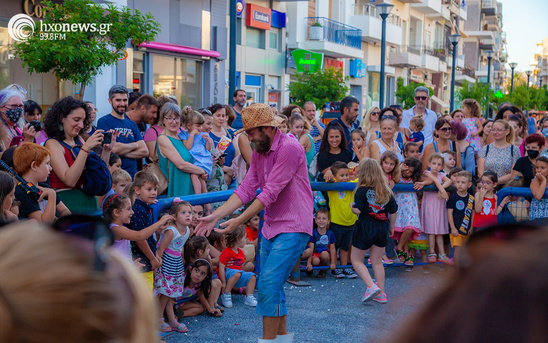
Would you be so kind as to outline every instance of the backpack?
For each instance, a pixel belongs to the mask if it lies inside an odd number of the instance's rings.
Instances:
[[[85,166],[82,174],[85,178],[85,183],[79,188],[86,194],[94,196],[102,196],[109,192],[112,187],[112,180],[110,172],[106,163],[101,159],[99,155],[92,151],[90,151],[86,160]],[[73,147],[59,140],[57,140],[60,144],[69,150],[72,154],[74,159],[76,158],[82,147],[83,146],[78,144]]]

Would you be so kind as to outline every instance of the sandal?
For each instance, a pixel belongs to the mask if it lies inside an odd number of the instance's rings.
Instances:
[[[398,258],[399,262],[402,263],[407,260],[407,253],[401,250],[397,249],[394,250],[396,251]]]
[[[453,260],[449,258],[448,258],[446,254],[442,254],[444,255],[439,255],[438,262],[441,262],[449,265],[453,265]]]
[[[437,261],[437,255],[434,253],[432,253],[428,255],[428,263],[436,263]]]
[[[327,270],[323,269],[321,270],[320,270],[316,276],[318,278],[325,278],[327,273]]]
[[[405,265],[408,266],[413,266],[414,264],[414,256],[413,256],[410,255],[405,258]]]
[[[382,263],[387,265],[391,265],[395,262],[389,258],[385,253],[382,258]]]
[[[163,332],[167,333],[172,332],[172,330],[171,326],[163,321],[162,322],[160,326],[160,331]]]
[[[218,309],[222,312],[220,313],[224,313],[225,309],[224,308],[217,304],[215,304],[214,308]]]
[[[222,317],[222,312],[218,311],[220,312],[214,312],[212,313],[206,310],[206,312],[209,316],[216,317]],[[216,309],[215,307],[214,309]]]
[[[175,320],[175,321],[169,323],[169,325],[173,331],[184,333],[187,333],[188,331],[188,330],[185,324],[181,323],[180,323]]]

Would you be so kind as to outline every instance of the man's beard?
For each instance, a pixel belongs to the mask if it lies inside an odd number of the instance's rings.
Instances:
[[[251,141],[255,144],[255,151],[257,151],[257,153],[263,154],[269,151],[270,150],[271,142],[269,137],[263,132],[262,131],[261,137],[260,139]]]
[[[245,106],[246,102],[247,101],[243,101],[236,104],[240,105],[239,106],[243,108]]]
[[[120,115],[122,115],[126,112],[127,108],[128,107],[122,106],[124,107],[119,107],[113,108],[116,113]],[[121,111],[119,110],[122,109]]]

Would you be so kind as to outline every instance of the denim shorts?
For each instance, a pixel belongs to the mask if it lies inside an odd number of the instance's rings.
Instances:
[[[285,283],[297,261],[300,257],[310,239],[310,235],[306,233],[282,233],[269,240],[264,238],[261,240],[260,253],[260,261],[261,265],[260,276],[258,282],[258,304],[256,308],[256,313],[262,316],[271,317],[279,317],[287,314],[286,299],[285,293],[283,288]]]
[[[225,271],[225,277],[226,283],[233,276],[239,273],[241,273],[240,279],[237,282],[234,286],[234,288],[240,288],[247,287],[247,285],[251,277],[255,276],[256,275],[252,272],[247,272],[240,270],[228,268],[226,268]]]

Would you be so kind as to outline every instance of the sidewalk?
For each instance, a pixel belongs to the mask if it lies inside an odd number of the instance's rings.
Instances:
[[[425,301],[428,296],[437,290],[444,277],[449,275],[450,271],[440,271],[438,267],[433,266],[429,275],[422,274],[422,267],[417,267],[410,273],[399,267],[387,267],[386,271],[388,304],[380,304],[373,302],[363,305],[360,300],[366,288],[360,278],[337,280],[329,276],[324,279],[310,278],[302,274],[303,280],[310,282],[313,286],[299,288],[286,283],[286,293],[288,300],[288,327],[290,332],[295,332],[295,342],[323,343],[328,342],[380,342],[395,332]],[[254,309],[243,304],[244,297],[240,295],[233,295],[234,307],[226,310],[222,318],[215,318],[205,315],[183,319],[190,332],[186,334],[176,333],[164,339],[169,343],[180,342],[206,343],[217,342],[257,342],[257,338],[262,337],[262,318],[255,314]]]

